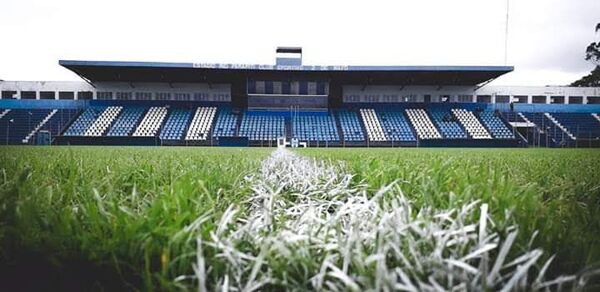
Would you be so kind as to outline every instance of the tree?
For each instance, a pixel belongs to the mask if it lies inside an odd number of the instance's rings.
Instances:
[[[598,42],[594,42],[590,43],[586,49],[586,53],[585,60],[589,61],[597,66],[591,71],[591,73],[572,83],[571,86],[584,87],[600,87],[600,39]],[[595,31],[597,34],[600,30],[600,23],[596,25]]]

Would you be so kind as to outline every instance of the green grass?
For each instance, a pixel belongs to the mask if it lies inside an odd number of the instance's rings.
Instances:
[[[0,149],[0,275],[19,287],[56,287],[66,289],[149,289],[173,290],[184,284],[173,281],[177,276],[193,274],[192,265],[196,260],[196,236],[207,238],[224,211],[233,203],[240,205],[251,193],[244,183],[244,177],[256,173],[262,161],[273,149],[198,148],[82,147],[6,147]],[[477,199],[489,204],[491,214],[501,220],[508,211],[520,229],[519,244],[524,247],[535,229],[540,231],[533,244],[557,255],[551,273],[574,273],[600,261],[600,150],[486,149],[304,149],[297,153],[325,159],[345,161],[348,172],[355,174],[355,183],[366,181],[371,192],[396,180],[403,192],[418,207],[453,208]],[[224,267],[211,265],[209,253],[207,265],[216,273]],[[205,221],[197,221],[197,228],[184,229],[207,214]],[[22,281],[25,274],[33,281]]]
[[[600,151],[571,149],[554,150],[548,149],[340,149],[306,149],[297,151],[302,154],[327,159],[344,161],[349,172],[355,174],[355,182],[366,181],[373,191],[396,180],[405,195],[413,201],[417,207],[432,206],[439,208],[454,208],[477,199],[489,204],[491,213],[498,219],[504,218],[505,212],[510,212],[520,229],[520,242],[524,247],[535,230],[540,231],[534,241],[534,246],[543,248],[548,254],[556,254],[555,264],[550,268],[553,274],[566,273],[573,274],[588,266],[600,266]]]

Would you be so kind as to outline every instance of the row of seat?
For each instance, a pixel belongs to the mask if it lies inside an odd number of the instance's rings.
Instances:
[[[298,115],[293,117],[293,137],[303,141],[339,141],[338,129],[337,128],[334,117],[328,114],[329,115]]]
[[[409,122],[403,110],[391,110],[380,110],[376,111],[379,117],[380,122],[383,130],[387,138],[387,140],[391,141],[410,142],[416,141],[416,139]]]
[[[497,139],[514,139],[515,137],[513,131],[508,128],[508,127],[502,120],[499,116],[499,113],[488,111],[484,111],[479,114],[480,119],[487,128],[492,136]]]
[[[238,116],[232,113],[231,108],[228,107],[219,109],[219,113],[217,118],[215,124],[213,132],[213,137],[233,137],[237,135],[237,131],[236,130],[237,126]]]
[[[444,138],[449,139],[466,139],[467,135],[462,127],[454,115],[447,109],[432,109],[430,113],[433,121],[437,126]]]
[[[90,126],[85,132],[84,136],[102,136],[106,130],[112,123],[123,108],[122,106],[110,106],[103,111],[100,115]]]
[[[105,110],[108,107],[89,107],[81,113],[81,114],[62,135],[69,136],[84,136],[87,130],[94,122]]]
[[[114,123],[107,133],[107,136],[129,136],[133,132],[144,113],[146,109],[142,107],[127,107],[123,109],[121,114],[119,115]]]
[[[337,112],[340,123],[344,141],[353,142],[364,141],[364,133],[358,117],[356,113],[352,111],[341,110]]]
[[[387,141],[387,140],[380,122],[374,109],[360,109],[359,111],[361,115],[364,124],[367,132],[367,135],[370,141]]]
[[[167,107],[151,107],[148,111],[143,119],[132,136],[141,137],[152,137],[156,135],[161,126],[163,121],[167,114]]]
[[[451,110],[454,115],[463,126],[469,134],[473,139],[489,139],[493,138],[472,112],[465,109],[458,109],[456,108]]]
[[[216,112],[217,108],[215,107],[198,107],[189,128],[186,136],[186,140],[206,140],[209,134]]]
[[[421,109],[407,109],[406,111],[409,118],[412,124],[418,135],[419,139],[441,139],[442,137],[433,123],[430,119],[425,110]]]
[[[578,138],[589,139],[595,139],[600,138],[600,121],[593,116],[592,114],[588,113],[552,113],[551,115],[563,126],[573,135]]]
[[[169,115],[163,127],[159,136],[162,140],[180,140],[183,135],[191,115],[191,111],[187,109],[176,108],[171,110]]]
[[[285,121],[283,116],[251,114],[246,113],[243,117],[240,128],[239,136],[246,137],[252,141],[273,141],[285,135]]]

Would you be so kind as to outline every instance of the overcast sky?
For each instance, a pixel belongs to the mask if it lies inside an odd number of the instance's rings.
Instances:
[[[0,80],[80,80],[76,75],[58,65],[58,59],[125,61],[157,61],[273,64],[276,46],[303,46],[305,65],[504,65],[504,49],[506,0],[412,0],[400,1],[354,0],[331,1],[323,0],[283,1],[237,0],[201,1],[165,0],[159,1],[97,0],[1,0],[0,5]],[[567,84],[588,73],[594,67],[583,59],[586,45],[598,38],[594,33],[595,24],[600,22],[600,0],[510,0],[508,65],[515,65],[515,71],[495,81],[496,85],[558,85]]]

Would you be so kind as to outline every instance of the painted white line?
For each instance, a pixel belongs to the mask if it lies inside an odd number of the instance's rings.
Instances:
[[[575,277],[566,277],[547,282],[543,281],[545,269],[537,274],[532,268],[542,255],[542,250],[533,249],[513,258],[507,258],[517,234],[515,226],[504,231],[509,235],[504,241],[492,227],[494,223],[488,212],[488,206],[475,201],[456,209],[438,210],[426,207],[416,210],[395,184],[388,185],[374,194],[368,194],[366,184],[353,184],[351,175],[345,172],[343,164],[329,163],[301,156],[284,149],[276,151],[263,162],[260,174],[248,180],[253,193],[243,206],[231,206],[220,219],[216,229],[199,250],[197,263],[194,267],[200,290],[205,290],[206,279],[219,279],[214,283],[206,283],[213,288],[220,287],[226,290],[252,291],[267,287],[290,289],[302,287],[311,290],[397,290],[420,291],[455,290],[528,290],[573,283]],[[219,275],[207,275],[210,271],[199,268],[212,261],[217,261],[227,268]],[[210,248],[215,256],[207,260],[203,251]]]

